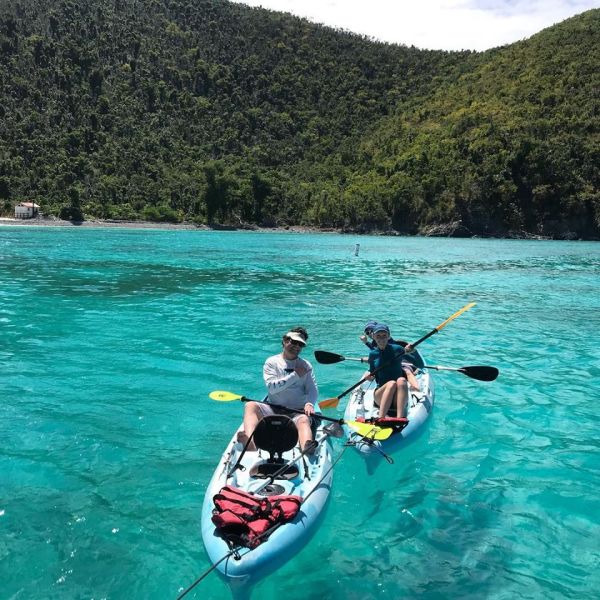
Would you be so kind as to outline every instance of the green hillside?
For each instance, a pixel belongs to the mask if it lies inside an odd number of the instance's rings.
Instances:
[[[484,53],[479,64],[453,81],[444,83],[430,96],[421,101],[405,103],[390,118],[383,120],[375,133],[363,141],[356,162],[357,171],[348,183],[349,197],[356,190],[364,197],[372,197],[381,189],[386,189],[381,198],[385,214],[397,229],[415,231],[418,224],[454,223],[447,232],[504,234],[523,232],[560,237],[598,237],[600,218],[600,10],[588,12],[545,31],[526,41]]]
[[[600,237],[598,107],[600,11],[591,11],[545,31],[528,41],[485,53],[434,52],[373,42],[363,37],[322,27],[293,17],[218,0],[47,0],[18,0],[0,7],[0,206],[7,215],[16,201],[33,199],[47,212],[69,217],[164,220],[206,223],[275,225],[296,224],[364,230],[426,231],[433,226],[452,234],[540,234],[561,237]]]

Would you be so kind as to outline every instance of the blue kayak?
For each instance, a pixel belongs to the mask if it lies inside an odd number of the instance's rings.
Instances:
[[[280,453],[277,464],[273,464],[273,456],[263,449],[243,452],[243,445],[237,441],[237,432],[233,435],[222,456],[207,489],[202,510],[202,536],[204,545],[210,560],[218,572],[229,583],[235,597],[246,596],[250,586],[279,568],[303,548],[316,531],[323,515],[330,495],[333,474],[331,441],[332,428],[321,426],[317,427],[315,439],[319,443],[313,455],[302,455],[297,444],[292,448]],[[215,496],[226,485],[254,494],[258,498],[276,499],[279,495],[296,495],[302,499],[299,511],[294,518],[278,527],[256,547],[234,547],[215,526],[212,520]]]
[[[401,428],[393,429],[393,433],[385,440],[370,440],[368,435],[362,436],[351,429],[346,429],[349,442],[367,459],[369,471],[373,470],[378,462],[387,455],[391,455],[401,449],[409,441],[416,438],[423,428],[433,409],[435,394],[434,382],[429,372],[419,368],[414,372],[419,386],[419,390],[409,388],[408,407],[407,414],[408,424]],[[375,382],[366,382],[353,392],[345,409],[344,418],[347,422],[365,419],[367,422],[378,417],[379,409],[374,403]]]

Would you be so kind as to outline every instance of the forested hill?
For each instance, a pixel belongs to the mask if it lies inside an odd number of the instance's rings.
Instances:
[[[484,53],[470,71],[453,80],[449,77],[423,102],[406,102],[392,117],[382,120],[376,132],[363,141],[356,170],[345,189],[351,189],[355,181],[362,194],[367,189],[385,189],[388,199],[386,210],[396,228],[412,227],[412,222],[454,224],[445,228],[448,233],[508,234],[520,231],[558,237],[599,237],[600,215],[600,9],[583,14],[544,31],[528,40]]]
[[[215,0],[18,0],[0,7],[0,201],[7,215],[18,200],[35,200],[45,212],[70,217],[195,221],[201,223],[277,225],[294,224],[360,230],[394,230],[410,233],[433,231],[457,235],[547,235],[557,237],[600,237],[598,94],[600,87],[600,10],[590,11],[555,26],[523,42],[484,53],[427,51],[380,43],[281,14]]]

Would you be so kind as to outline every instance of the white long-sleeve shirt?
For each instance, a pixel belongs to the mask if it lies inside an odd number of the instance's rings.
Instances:
[[[281,405],[295,409],[303,409],[307,402],[314,405],[318,398],[318,390],[311,363],[301,358],[287,360],[280,354],[267,358],[263,368],[263,375],[268,391],[268,402]],[[299,366],[307,369],[307,373],[301,377],[294,371]]]

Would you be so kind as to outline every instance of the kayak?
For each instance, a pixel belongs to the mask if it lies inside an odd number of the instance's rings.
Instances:
[[[208,556],[220,575],[228,582],[235,596],[247,596],[249,587],[277,569],[303,548],[315,532],[323,516],[330,494],[333,474],[331,438],[335,433],[331,425],[324,427],[322,422],[316,430],[315,440],[318,444],[313,455],[303,455],[297,443],[297,434],[295,426],[291,425],[296,437],[293,448],[285,444],[285,439],[278,447],[280,434],[274,430],[268,432],[267,437],[274,447],[262,448],[255,433],[255,441],[260,448],[255,451],[244,450],[244,446],[236,440],[238,432],[243,430],[242,426],[236,431],[226,448],[207,488],[202,509],[202,538]],[[301,502],[297,514],[290,520],[277,527],[255,547],[236,546],[226,539],[213,522],[216,495],[220,493],[225,486],[246,492],[275,504],[278,498],[289,495],[298,496]]]
[[[361,435],[351,429],[346,428],[348,442],[352,445],[363,455],[372,461],[378,457],[385,457],[405,445],[409,439],[415,439],[432,412],[435,394],[434,382],[428,371],[417,368],[415,375],[420,389],[416,390],[409,387],[407,416],[408,424],[402,423],[402,426],[393,425],[391,435],[385,439],[370,439],[369,435]],[[365,382],[353,392],[345,409],[344,420],[349,421],[360,421],[364,419],[367,423],[377,418],[380,410],[374,403],[375,382]],[[424,363],[422,357],[415,352],[415,366],[422,367]],[[386,424],[380,426],[385,430]],[[380,429],[375,428],[374,433]]]

